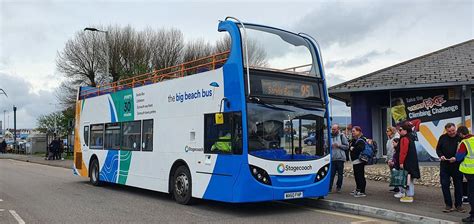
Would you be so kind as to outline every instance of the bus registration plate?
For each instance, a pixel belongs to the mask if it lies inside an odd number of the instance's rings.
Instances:
[[[289,199],[302,198],[303,196],[303,192],[286,192],[284,195],[284,199]]]

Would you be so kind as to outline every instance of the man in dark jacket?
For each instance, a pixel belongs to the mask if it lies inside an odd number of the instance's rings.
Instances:
[[[459,212],[465,212],[465,210],[462,206],[462,182],[463,176],[459,169],[459,162],[456,162],[455,157],[458,145],[461,140],[456,131],[456,127],[454,123],[449,123],[445,125],[445,129],[446,133],[440,136],[436,149],[437,154],[440,159],[440,178],[441,186],[445,204],[445,208],[442,212],[448,213],[454,211],[453,206],[450,189],[451,181],[451,177],[454,185],[455,209]]]
[[[349,149],[349,145],[348,141],[344,135],[340,132],[338,124],[334,124],[331,128],[332,152],[332,159],[331,172],[330,187],[329,189],[331,192],[336,173],[338,174],[338,177],[336,185],[336,192],[340,192],[342,185],[343,181],[344,163],[346,160],[346,153]]]
[[[7,145],[5,140],[4,138],[0,144],[0,152],[2,153],[6,153],[6,151]]]

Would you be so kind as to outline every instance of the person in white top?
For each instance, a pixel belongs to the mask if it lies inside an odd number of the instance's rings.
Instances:
[[[386,131],[387,137],[388,139],[386,143],[387,157],[387,159],[386,159],[389,169],[391,170],[394,166],[393,156],[395,151],[393,144],[393,140],[396,138],[400,138],[400,136],[395,127],[389,126]],[[399,192],[399,188],[396,187],[392,189],[389,191],[398,192]]]

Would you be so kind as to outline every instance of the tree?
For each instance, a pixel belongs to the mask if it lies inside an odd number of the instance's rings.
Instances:
[[[148,47],[150,50],[152,58],[151,59],[152,68],[157,70],[173,66],[181,63],[183,59],[182,55],[184,46],[184,38],[182,32],[179,30],[171,28],[173,29],[163,29],[156,31],[148,30],[144,32],[144,36],[148,37]]]
[[[212,55],[214,51],[214,49],[212,45],[208,42],[207,42],[202,39],[197,39],[187,43],[183,54],[183,58],[184,62],[188,62],[193,61],[197,59]]]
[[[64,75],[67,79],[79,84],[83,84],[91,86],[95,86],[102,81],[104,77],[105,69],[100,65],[104,63],[103,48],[101,38],[97,32],[83,32],[81,31],[76,33],[75,37],[67,42],[63,51],[59,52],[56,61],[57,70]]]
[[[54,112],[50,114],[45,115],[41,115],[37,120],[37,130],[44,133],[55,133],[59,136],[66,135],[69,129],[69,121],[67,117],[64,112],[63,112],[57,111],[59,112]]]
[[[267,54],[265,50],[259,43],[256,39],[250,39],[249,37],[248,42],[248,51],[249,63],[251,67],[264,67],[268,66],[267,58]],[[214,53],[219,53],[227,51],[229,51],[231,46],[231,39],[229,35],[227,35],[222,38],[216,41],[214,49]],[[243,48],[243,52],[246,49],[244,48]],[[244,58],[245,56],[245,52],[242,53],[244,53]],[[245,60],[244,63],[245,65]]]

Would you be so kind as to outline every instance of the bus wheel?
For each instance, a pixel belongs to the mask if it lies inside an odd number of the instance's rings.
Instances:
[[[174,174],[173,183],[173,195],[176,201],[180,204],[191,204],[192,202],[192,182],[190,173],[189,169],[185,166],[181,166],[176,169],[176,170]]]
[[[90,183],[95,186],[99,186],[100,185],[99,174],[99,164],[97,159],[93,159],[90,166],[90,176],[89,174],[90,179]]]

